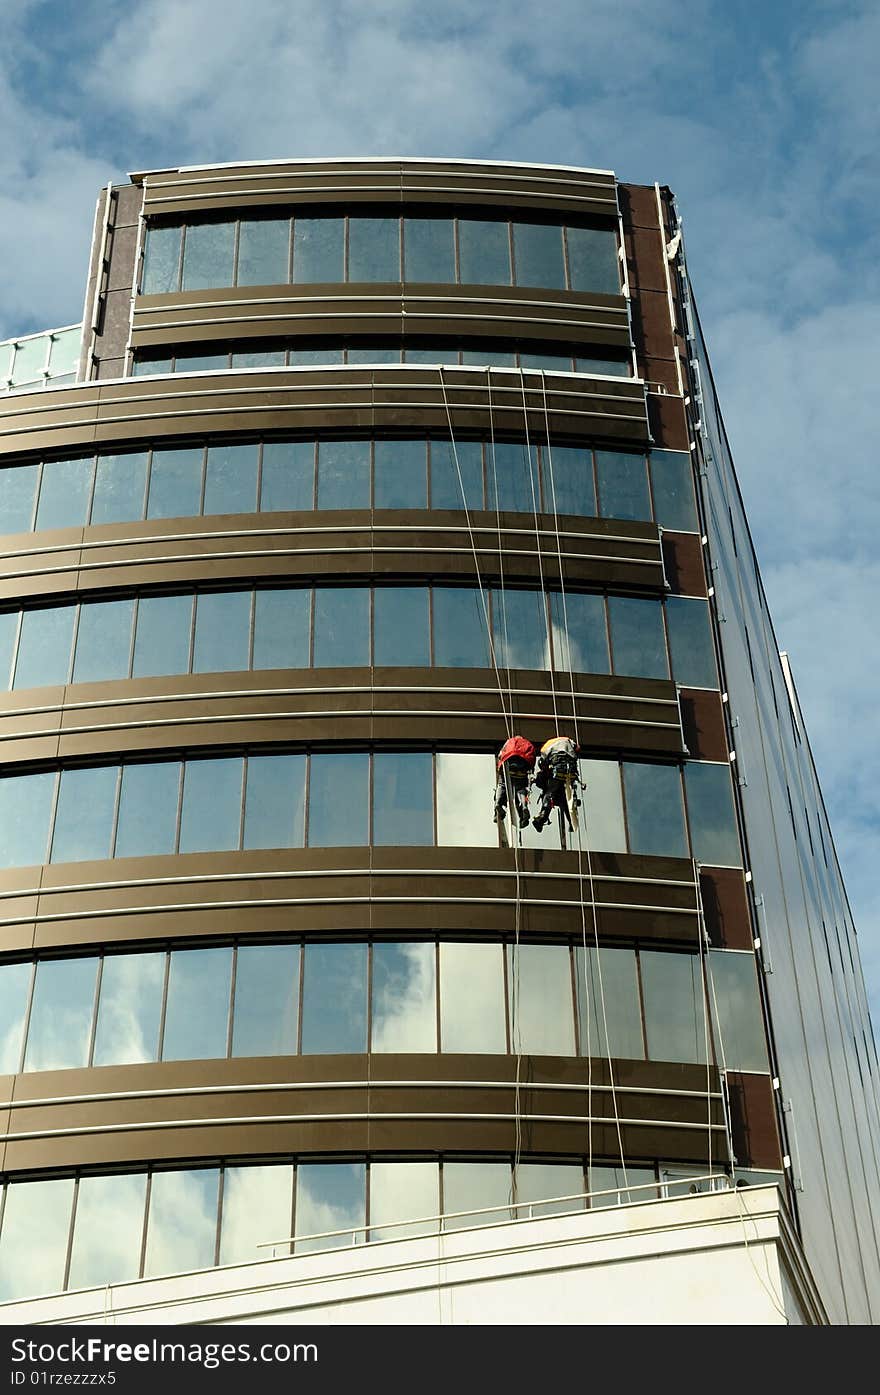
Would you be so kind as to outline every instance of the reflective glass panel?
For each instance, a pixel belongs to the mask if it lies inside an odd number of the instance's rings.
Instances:
[[[541,460],[544,490],[544,510],[551,513],[555,510],[558,514],[582,516],[595,516],[597,512],[591,453],[586,448],[555,446],[549,451],[543,447]]]
[[[135,601],[129,600],[81,604],[77,630],[73,682],[94,682],[128,678]]]
[[[300,754],[282,755],[274,754],[270,756],[252,756],[248,759],[245,815],[243,848],[302,847],[304,839],[304,809],[306,757]]]
[[[132,671],[134,678],[171,673],[185,673],[189,671],[190,635],[194,597],[190,595],[174,596],[142,597],[138,600],[134,653]]]
[[[91,525],[140,520],[144,514],[146,485],[147,455],[143,452],[98,456],[90,519]]]
[[[25,338],[14,346],[14,355],[12,363],[12,379],[14,386],[39,381],[40,385],[44,381],[43,372],[46,367],[49,347],[45,333]]]
[[[496,659],[500,667],[523,669],[549,669],[549,662],[547,626],[544,595],[540,590],[521,591],[506,589],[492,592],[493,631]]]
[[[335,347],[327,345],[321,348],[290,348],[287,355],[289,366],[300,367],[306,367],[323,366],[343,363],[343,347]]]
[[[17,1073],[21,1056],[22,1034],[32,970],[30,963],[14,963],[0,967],[0,1075]]]
[[[43,961],[37,964],[24,1064],[24,1071],[67,1069],[87,1066],[88,1060],[98,961],[93,957]]]
[[[4,830],[4,836],[0,843],[0,866],[6,867],[35,865],[46,861],[49,824],[56,779],[56,773],[50,771],[0,779],[0,821]]]
[[[161,762],[124,765],[122,769],[118,822],[114,857],[173,855],[175,850],[181,767],[179,762]]]
[[[718,686],[718,682],[707,601],[669,595],[665,600],[666,615],[672,661],[673,675],[678,683],[687,686],[713,688]]]
[[[379,941],[373,947],[372,982],[371,1050],[377,1052],[437,1052],[437,1018],[435,972],[435,944],[422,942],[388,943]]]
[[[234,998],[232,1056],[258,1056],[295,1054],[297,1047],[300,949],[298,945],[240,945],[237,952]]]
[[[440,1222],[429,1219],[439,1215],[439,1165],[435,1162],[372,1162],[370,1169],[370,1238],[375,1241],[397,1239],[436,1232]]]
[[[570,951],[566,945],[508,945],[508,1003],[511,1028],[511,1050],[519,1053],[549,1055],[574,1055],[574,1020]]]
[[[349,347],[346,352],[347,362],[352,365],[387,364],[401,363],[401,351],[399,347],[367,346],[369,347]]]
[[[67,683],[69,678],[75,607],[67,605],[43,609],[25,610],[22,614],[20,634],[13,687],[19,689]]]
[[[510,1164],[505,1162],[444,1162],[442,1170],[444,1229],[449,1230],[492,1224],[512,1219],[512,1212],[509,1204],[512,1192],[512,1177]],[[480,1211],[484,1214],[464,1215],[456,1217],[455,1212]],[[487,1212],[488,1207],[498,1208]]]
[[[214,1264],[216,1241],[219,1178],[218,1169],[186,1170],[153,1173],[150,1187],[147,1238],[143,1275],[148,1276],[207,1268]]]
[[[78,1185],[68,1289],[95,1287],[137,1279],[139,1274],[143,1233],[146,1187],[146,1173],[125,1175],[87,1176],[80,1178]]]
[[[734,809],[729,767],[725,765],[694,761],[685,764],[685,782],[693,855],[701,864],[741,866],[742,856]]]
[[[267,443],[263,444],[260,507],[262,511],[306,511],[314,508],[316,446],[314,441]]]
[[[553,635],[554,665],[557,670],[589,673],[608,674],[610,669],[604,597],[597,595],[572,592],[551,592],[549,598]]]
[[[433,759],[430,753],[416,752],[397,753],[377,752],[373,759],[373,843],[377,845],[432,845],[434,841],[433,796]]]
[[[624,675],[651,678],[669,678],[669,673],[661,605],[656,600],[611,596],[608,603],[614,673]]]
[[[404,362],[422,365],[459,365],[459,351],[455,349],[436,347],[422,349],[406,347],[404,351]]]
[[[229,353],[215,353],[177,354],[175,361],[175,372],[180,373],[222,370],[229,368]]]
[[[166,959],[164,952],[109,955],[105,957],[101,976],[93,1061],[94,1065],[142,1063],[158,1060],[159,1032]]]
[[[435,587],[432,592],[434,664],[439,667],[489,668],[490,659],[483,599],[478,589],[462,587]]]
[[[231,948],[171,951],[162,1050],[162,1060],[201,1059],[225,1057],[227,1052],[232,956]]]
[[[648,1054],[649,1059],[701,1063],[706,1061],[706,1032],[699,955],[641,950],[640,957]]]
[[[249,666],[251,591],[205,593],[197,595],[192,669],[193,673],[247,670]]]
[[[453,233],[453,223],[450,219],[404,218],[404,281],[431,283],[453,283],[455,279],[455,263]]]
[[[315,594],[314,633],[314,652],[313,663],[315,667],[336,667],[365,666],[370,663],[370,593],[367,587],[317,587]]]
[[[440,944],[440,991],[441,1051],[445,1053],[505,1053],[507,1049],[505,1021],[503,945],[498,944],[445,942]]]
[[[36,1296],[61,1290],[64,1282],[74,1184],[72,1177],[31,1183],[12,1183],[7,1186],[0,1243],[0,1300]]]
[[[251,513],[257,508],[257,481],[258,447],[256,443],[230,444],[208,447],[203,511],[205,515]]]
[[[278,350],[259,350],[250,352],[242,351],[232,353],[230,365],[234,368],[256,368],[284,366],[286,362],[286,350],[280,349]]]
[[[517,1215],[520,1219],[579,1211],[585,1209],[586,1203],[582,1195],[585,1191],[584,1168],[579,1164],[541,1163],[520,1163],[515,1170],[515,1193],[518,1206]],[[547,1200],[554,1197],[568,1200]]]
[[[565,285],[565,273],[563,255],[562,233],[560,226],[513,222],[513,231],[515,275],[516,285],[564,289]]]
[[[141,358],[134,359],[131,370],[131,376],[138,376],[168,374],[173,371],[172,358]]]
[[[400,264],[400,242],[399,219],[390,217],[349,217],[349,229],[348,278],[349,282],[396,282],[401,279]]]
[[[322,510],[370,508],[370,441],[348,441],[322,441],[319,448],[318,469],[317,508]]]
[[[587,947],[575,946],[575,983],[578,1017],[580,1055],[621,1059],[643,1059],[645,1054],[642,1029],[636,957],[632,950]]]
[[[566,227],[570,284],[572,291],[595,291],[605,294],[620,295],[620,280],[617,237],[613,230],[570,227]]]
[[[665,856],[686,857],[688,853],[682,806],[680,770],[675,766],[652,765],[625,762],[623,766],[630,851],[634,853]]]
[[[505,221],[490,221],[461,218],[458,223],[460,267],[460,279],[463,284],[509,285],[511,280],[509,237],[509,224]]]
[[[29,531],[33,522],[35,493],[37,485],[38,465],[34,464],[2,469],[0,476],[0,535]]]
[[[233,282],[233,257],[235,234],[235,224],[231,222],[189,224],[185,230],[182,281],[182,290],[189,290],[231,286]]]
[[[374,663],[378,666],[406,666],[429,667],[430,661],[429,592],[427,587],[376,587],[374,594]]]
[[[516,367],[516,353],[506,351],[490,346],[481,345],[478,349],[463,350],[461,356],[462,365],[487,366],[510,368]]]
[[[282,1240],[291,1235],[292,1213],[293,1170],[289,1164],[224,1168],[224,1178],[219,1263],[223,1265],[265,1259],[276,1254],[288,1254],[291,1246],[279,1247],[277,1251],[257,1247],[271,1240]]]
[[[376,508],[401,509],[422,509],[427,507],[427,480],[426,441],[422,440],[376,440],[374,448],[374,503]]]
[[[143,295],[175,293],[179,286],[179,268],[182,230],[180,226],[167,227],[151,226],[147,233],[145,248],[142,291]]]
[[[521,352],[519,356],[520,367],[526,370],[538,370],[572,372],[572,356],[546,353],[525,353]]]
[[[83,526],[86,520],[95,461],[91,456],[87,458],[47,462],[43,466],[35,526],[37,530],[60,528],[77,528]]]
[[[200,511],[203,457],[204,452],[201,447],[178,449],[153,450],[151,465],[147,518],[183,517],[197,515]]]
[[[302,1010],[302,1052],[318,1054],[363,1053],[367,1048],[367,945],[360,943],[309,943],[304,948],[304,968]]]
[[[632,375],[631,365],[629,361],[614,359],[576,358],[576,369],[577,373],[622,377],[628,377]]]
[[[693,474],[689,455],[683,452],[652,451],[648,457],[653,489],[655,519],[659,526],[673,530],[698,531],[699,527],[693,489]]]
[[[608,760],[580,760],[579,765],[582,788],[582,802],[579,817],[584,846],[596,851],[627,851],[620,772],[617,762]]]
[[[437,846],[498,846],[497,827],[490,813],[489,800],[495,785],[494,758],[490,755],[482,754],[437,752],[436,757]]]
[[[267,669],[303,668],[309,667],[311,587],[282,589],[258,589],[255,596],[254,635],[252,667],[256,670]]]
[[[102,859],[110,857],[116,791],[119,771],[117,766],[65,769],[61,773],[50,860],[56,862]]]
[[[466,441],[456,441],[454,451],[451,442],[437,440],[431,442],[431,509],[469,510],[481,510],[484,502],[483,485],[482,446],[480,442]]]
[[[656,1181],[654,1168],[640,1168],[627,1165],[626,1169],[604,1166],[593,1166],[590,1172],[590,1191],[604,1194],[592,1196],[590,1200],[591,1209],[603,1208],[621,1204],[656,1199],[657,1187],[650,1185]]]
[[[179,853],[238,849],[241,814],[243,761],[237,757],[187,761],[185,766],[179,847]]]
[[[486,464],[489,507],[503,511],[532,513],[540,507],[537,455],[535,450],[518,443],[496,443],[494,453],[488,449]]]
[[[265,219],[261,220],[242,220],[240,224],[237,278],[237,285],[261,285],[268,286],[286,283],[288,279],[288,268],[290,233],[290,219]]]
[[[708,971],[711,976],[709,997],[714,1020],[717,1008],[717,1021],[715,1033],[717,1059],[726,1069],[763,1072],[768,1070],[767,1050],[754,957],[751,953],[716,950],[709,950],[707,958]]]
[[[344,278],[344,218],[304,218],[296,217],[294,229],[293,281],[300,283],[333,283],[342,282]]]
[[[310,761],[308,845],[312,847],[331,846],[367,846],[369,839],[369,755],[358,752],[314,753]]]
[[[300,1163],[296,1170],[296,1251],[300,1253],[348,1245],[365,1240],[366,1196],[365,1167],[363,1163]],[[313,1240],[299,1238],[338,1230],[346,1233]]]
[[[605,517],[629,520],[651,520],[651,511],[645,457],[621,452],[610,452],[596,451],[596,461],[601,513]]]

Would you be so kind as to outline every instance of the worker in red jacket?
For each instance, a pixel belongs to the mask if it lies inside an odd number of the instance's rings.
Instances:
[[[518,816],[520,829],[529,825],[529,812],[528,801],[530,776],[535,764],[536,750],[532,743],[519,735],[515,735],[506,741],[497,758],[497,781],[495,795],[495,817],[498,822],[505,818],[509,798],[511,799]]]

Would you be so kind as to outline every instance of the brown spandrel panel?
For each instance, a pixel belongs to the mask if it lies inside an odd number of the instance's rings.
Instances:
[[[692,689],[681,689],[679,698],[682,717],[682,727],[688,752],[692,758],[713,761],[729,761],[729,752],[720,693],[714,690]]]
[[[685,451],[689,449],[689,429],[683,400],[680,396],[651,393],[647,396],[648,423],[652,439],[652,445],[656,448]]]
[[[733,1149],[738,1167],[759,1170],[777,1170],[782,1168],[782,1155],[777,1124],[775,1092],[769,1075],[727,1072]]]
[[[661,358],[644,355],[638,358],[639,372],[646,382],[649,394],[663,396],[670,395],[677,396],[681,393],[676,361],[672,358]]]
[[[637,350],[646,356],[670,359],[674,358],[675,339],[671,325],[668,296],[665,285],[660,290],[641,289],[632,303],[632,319],[633,337]]]
[[[644,291],[656,291],[666,295],[668,290],[664,248],[659,228],[656,223],[653,227],[632,227],[624,232],[624,243],[631,291],[638,294]]]
[[[706,930],[712,946],[727,949],[751,950],[753,946],[752,928],[747,899],[746,886],[743,872],[737,869],[723,868],[700,868],[700,886]]]
[[[677,533],[664,531],[662,541],[663,555],[667,578],[672,593],[680,595],[706,597],[708,593],[703,548],[700,535],[695,533]]]
[[[617,190],[621,214],[625,229],[636,227],[658,230],[658,212],[656,192],[653,185],[642,185],[626,183],[618,183]]]
[[[137,219],[126,223],[120,223],[120,205],[117,201],[114,211],[114,229],[110,240],[109,253],[109,267],[107,281],[107,290],[112,291],[124,290],[130,294],[134,279],[134,266],[137,247],[138,233]]]

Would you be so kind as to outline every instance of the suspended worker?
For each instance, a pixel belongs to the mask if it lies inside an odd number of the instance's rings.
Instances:
[[[577,791],[579,773],[577,761],[578,749],[575,742],[569,737],[557,735],[543,744],[538,758],[535,783],[541,792],[541,804],[538,815],[532,821],[535,829],[541,831],[549,820],[553,807],[563,810],[569,829],[573,828],[569,802],[569,797],[575,809],[579,803]]]
[[[536,748],[530,741],[518,735],[514,735],[506,741],[497,758],[497,781],[495,793],[495,817],[498,822],[505,818],[509,798],[511,800],[518,816],[520,829],[529,825],[529,783],[536,759]]]

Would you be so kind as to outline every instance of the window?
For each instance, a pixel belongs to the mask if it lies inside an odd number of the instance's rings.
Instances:
[[[289,588],[276,590],[258,589],[255,594],[254,615],[253,665],[254,670],[269,669],[295,669],[309,667],[311,588]]]
[[[767,1047],[753,953],[734,951],[709,950],[706,963],[710,974],[710,1004],[717,1013],[715,1028],[716,1059],[728,1069],[761,1072],[768,1071]]]
[[[686,857],[688,853],[682,806],[680,771],[676,766],[651,765],[625,762],[623,766],[627,814],[631,852],[659,856]]]
[[[301,1253],[347,1245],[365,1240],[365,1166],[361,1163],[301,1163],[297,1166],[295,1216],[296,1252]],[[311,1241],[303,1237],[321,1236]],[[334,1231],[342,1231],[336,1235],[325,1234]]]
[[[35,774],[0,778],[0,817],[5,832],[0,848],[0,867],[25,866],[43,863],[46,859],[50,815],[56,780],[54,771]]]
[[[66,684],[69,680],[75,606],[59,606],[23,612],[13,687],[17,689]]]
[[[224,1057],[227,1053],[232,957],[231,948],[171,951],[162,1050],[162,1060],[202,1059]]]
[[[503,948],[500,944],[443,942],[440,948],[441,1051],[445,1053],[505,1053],[507,1049],[505,1026]]]
[[[243,762],[237,757],[220,758],[188,761],[185,765],[179,845],[179,853],[219,851],[238,848],[242,807],[242,784]]]
[[[405,218],[404,223],[404,280],[408,281],[446,284],[455,282],[455,259],[452,220],[446,219]]]
[[[304,822],[306,756],[298,754],[284,755],[275,754],[270,756],[252,756],[248,758],[243,848],[302,847],[304,842]]]
[[[429,667],[430,661],[429,593],[427,587],[377,587],[374,592],[374,663],[378,666],[402,667],[406,666]]]
[[[98,456],[90,519],[91,525],[98,525],[139,519],[143,517],[145,505],[147,462],[147,452]]]
[[[314,648],[314,667],[345,667],[370,665],[370,590],[365,587],[319,587],[315,595]]]
[[[434,664],[440,667],[486,668],[490,664],[483,598],[477,589],[463,588],[434,588],[432,597],[433,609]]]
[[[631,455],[621,452],[610,452],[596,451],[596,460],[601,510],[602,516],[627,520],[646,520],[652,518],[645,457],[641,455]]]
[[[71,1289],[104,1286],[136,1279],[139,1275],[145,1210],[146,1173],[132,1175],[86,1176],[80,1178],[77,1187],[74,1230],[67,1287]]]
[[[521,591],[506,589],[502,592],[494,592],[492,606],[494,644],[497,661],[500,667],[531,670],[549,668],[547,625],[544,594],[540,591]]]
[[[294,225],[294,247],[293,280],[300,283],[330,283],[344,281],[344,218],[296,218]]]
[[[33,525],[34,504],[39,468],[37,463],[3,469],[0,479],[0,535],[29,531]]]
[[[562,515],[593,516],[597,513],[591,454],[587,449],[554,445],[551,450],[542,446],[542,469],[544,485],[544,510]]]
[[[287,282],[290,244],[290,219],[266,219],[262,220],[242,220],[240,224],[237,277],[237,285],[271,286]]]
[[[460,276],[462,284],[487,285],[509,285],[511,281],[509,235],[509,223],[462,218],[459,222]]]
[[[219,1264],[224,1265],[260,1260],[272,1255],[289,1253],[290,1247],[280,1246],[277,1251],[257,1247],[271,1240],[283,1240],[291,1234],[293,1169],[290,1165],[271,1165],[226,1167],[224,1173]]]
[[[658,526],[672,530],[698,531],[699,526],[693,490],[693,474],[689,455],[683,452],[661,451],[652,451],[648,457],[653,491],[655,516]]]
[[[231,286],[233,282],[233,258],[236,224],[231,222],[188,224],[185,230],[183,258],[182,290],[192,290]]]
[[[212,446],[208,448],[203,512],[210,515],[223,514],[254,513],[257,507],[257,487],[258,447],[255,443]]]
[[[617,237],[613,230],[584,228],[568,226],[566,230],[570,284],[572,291],[597,291],[605,294],[620,295],[620,275],[617,242]]]
[[[508,1000],[511,1029],[511,1050],[525,1054],[574,1055],[574,1040],[570,952],[567,946],[521,944],[508,947]]]
[[[55,1180],[8,1184],[6,1190],[0,1244],[0,1297],[4,1300],[26,1295],[34,1297],[62,1290],[64,1281],[74,1184],[72,1177]]]
[[[138,600],[134,653],[132,671],[134,678],[173,673],[188,673],[190,665],[190,632],[194,597],[190,595],[143,597]]]
[[[400,753],[378,752],[373,756],[373,831],[372,840],[375,845],[432,845],[434,841],[433,798],[433,758],[431,754],[418,752]]]
[[[154,450],[152,455],[147,514],[147,518],[168,518],[198,515],[200,511],[203,457],[204,451],[200,447],[194,448]]]
[[[480,442],[470,441],[456,441],[454,449],[451,442],[431,441],[431,509],[479,511],[483,506],[483,477],[482,446]]]
[[[31,965],[26,963],[0,965],[0,1074],[9,1075],[18,1073],[23,1039],[23,1030],[32,972]]]
[[[146,953],[106,955],[102,968],[93,1059],[93,1065],[142,1063],[158,1060],[160,1019],[165,982],[166,954],[156,952]]]
[[[261,495],[260,508],[264,511],[300,511],[314,509],[316,445],[314,441],[268,443],[263,444]]]
[[[398,219],[385,217],[350,217],[348,221],[349,233],[348,280],[352,282],[399,282],[401,278],[400,265],[400,231]]]
[[[561,230],[559,226],[513,222],[514,260],[517,285],[565,289],[565,273]]]
[[[377,440],[375,444],[374,489],[374,500],[376,509],[423,509],[427,507],[427,483],[426,444],[424,440]]]
[[[249,667],[251,592],[219,592],[197,595],[192,668],[194,673],[245,670]]]
[[[369,839],[369,755],[358,752],[314,753],[310,762],[308,844],[313,847],[334,846],[367,846]]]
[[[175,293],[178,289],[182,230],[180,226],[167,227],[150,225],[146,240],[142,290],[144,295]]]
[[[114,857],[139,857],[169,855],[175,852],[177,833],[177,819],[182,766],[178,761],[123,765],[120,792],[119,811]]]
[[[437,841],[439,846],[497,846],[497,829],[481,799],[474,795],[479,791],[486,799],[490,790],[494,789],[495,777],[493,756],[484,754],[437,752],[435,757],[436,775]]]
[[[144,1275],[148,1277],[209,1267],[215,1262],[219,1173],[218,1169],[154,1172],[151,1177]]]
[[[624,597],[610,597],[608,603],[614,670],[616,674],[655,678],[669,678],[662,610],[655,600]]]
[[[693,854],[699,862],[714,865],[741,865],[742,857],[734,809],[729,766],[697,761],[690,761],[685,766],[685,781]]]
[[[658,1060],[706,1063],[706,1027],[699,955],[681,954],[667,952],[641,951],[640,956],[644,1001],[645,1024],[649,1059]]]
[[[86,1066],[88,1062],[90,1033],[95,994],[97,960],[92,957],[83,959],[44,960],[37,964],[27,1039],[24,1069],[28,1071],[66,1069]]]
[[[375,1052],[436,1052],[438,1048],[435,970],[436,949],[433,943],[417,942],[391,943],[377,942],[372,949],[372,983],[371,1050]]]
[[[562,593],[551,592],[549,596],[553,636],[554,666],[557,670],[587,673],[608,674],[610,669],[604,597],[585,593],[567,592],[563,598]]]
[[[666,596],[665,606],[673,671],[676,681],[685,686],[717,688],[718,681],[707,602],[679,596]]]
[[[232,1047],[232,1056],[262,1056],[295,1054],[297,1046],[300,964],[300,949],[298,945],[242,945],[237,949],[236,963]]]
[[[134,602],[130,600],[85,603],[80,607],[77,631],[73,682],[94,682],[128,678],[129,672],[134,611]]]
[[[374,1241],[397,1239],[436,1232],[437,1224],[429,1218],[438,1216],[440,1210],[439,1191],[439,1165],[435,1162],[372,1162],[370,1169],[370,1239]]]
[[[643,1038],[636,958],[633,950],[575,946],[575,983],[577,1006],[580,1055],[626,1059],[643,1059],[645,1054]]]
[[[115,766],[64,769],[61,773],[50,860],[56,862],[107,859],[111,854],[111,843],[119,769]]]
[[[334,1054],[339,1053],[364,1053],[367,1048],[367,945],[358,943],[309,943],[304,950],[303,1006],[302,1011],[302,1053]]]
[[[318,459],[318,473],[317,506],[319,510],[370,508],[370,441],[323,441],[320,445]]]

